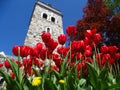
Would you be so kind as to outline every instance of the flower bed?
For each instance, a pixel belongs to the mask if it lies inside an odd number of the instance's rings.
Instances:
[[[120,52],[118,52],[118,48],[115,46],[108,46],[104,45],[98,48],[97,46],[98,46],[102,39],[101,35],[99,33],[98,34],[96,29],[92,29],[94,30],[88,30],[84,33],[85,37],[85,39],[76,41],[72,41],[68,47],[63,46],[65,43],[67,38],[66,35],[62,34],[58,37],[58,42],[54,41],[54,40],[50,34],[45,32],[42,35],[42,39],[44,43],[44,46],[41,42],[37,43],[35,47],[23,46],[14,46],[12,50],[13,54],[18,57],[18,60],[16,60],[6,57],[3,64],[1,64],[0,75],[4,78],[5,82],[3,83],[2,88],[4,90],[119,90],[120,88],[120,79],[119,66]],[[76,27],[74,26],[68,26],[66,31],[69,36],[75,35],[76,31]],[[4,66],[7,70],[2,69]]]

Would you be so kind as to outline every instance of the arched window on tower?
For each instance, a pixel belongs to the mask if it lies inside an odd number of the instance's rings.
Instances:
[[[48,29],[45,31],[50,32],[50,28],[46,28]]]
[[[47,14],[45,13],[44,12],[42,17],[45,19],[47,19]]]
[[[55,18],[53,17],[51,17],[51,21],[55,23]]]
[[[51,33],[52,35],[52,31],[50,27],[47,27],[45,31]]]

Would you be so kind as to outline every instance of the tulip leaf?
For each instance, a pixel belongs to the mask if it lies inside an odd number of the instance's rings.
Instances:
[[[16,77],[16,78],[19,82],[20,84],[22,81],[22,71],[18,65],[13,61],[11,59],[7,58],[7,59],[9,62],[11,66],[12,70],[14,73]]]
[[[116,81],[120,86],[120,73],[118,73],[118,75],[116,77]]]
[[[33,71],[34,71],[36,76],[40,76],[40,75],[37,70],[33,67],[32,66]]]
[[[47,78],[46,77],[44,84],[44,90],[57,90],[57,89],[53,83],[52,80],[51,80]]]
[[[54,70],[52,70],[52,71],[58,80],[60,79],[60,75],[59,72],[58,72]]]
[[[62,78],[64,77],[66,73],[66,69],[68,68],[68,63],[67,62],[70,52],[69,50],[61,66],[60,74]]]
[[[97,84],[98,80],[97,82],[98,76],[97,71],[95,70],[93,66],[89,63],[87,63],[89,73],[89,77],[88,75],[90,82],[94,88],[97,88]]]
[[[109,90],[120,90],[120,84],[112,84],[112,85],[106,88]]]
[[[107,75],[107,68],[105,66],[104,69],[100,71],[99,77],[97,78],[102,79],[106,79]]]
[[[1,69],[0,68],[0,73],[1,75],[4,79],[8,85],[10,85],[12,81],[12,79],[8,73]]]
[[[78,82],[77,81],[78,79],[76,73],[76,67],[74,67],[70,70],[69,70],[67,79],[67,83],[69,87],[69,90],[76,90]],[[72,82],[71,83],[71,81],[72,81]]]
[[[81,86],[85,86],[86,82],[86,79],[81,78],[79,81],[79,85]]]

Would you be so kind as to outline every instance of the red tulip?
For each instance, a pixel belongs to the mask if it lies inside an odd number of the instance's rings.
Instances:
[[[42,48],[41,52],[40,53],[40,58],[43,60],[45,60],[46,56],[47,50],[46,48]]]
[[[110,65],[113,65],[115,61],[114,59],[110,59],[109,62]]]
[[[78,52],[76,53],[75,54],[75,55],[77,59],[77,60],[81,60],[85,57],[81,54],[83,53]]]
[[[110,60],[111,59],[111,55],[109,54],[104,54],[104,56],[103,56],[106,60]]]
[[[93,35],[96,34],[97,30],[96,28],[95,28],[91,30]]]
[[[92,57],[86,57],[86,61],[91,63],[92,62],[94,61],[90,58]]]
[[[104,66],[106,62],[106,59],[104,58],[102,58],[102,60],[101,64]]]
[[[30,55],[33,56],[38,56],[38,53],[36,48],[30,48]]]
[[[84,41],[85,45],[87,45],[92,41],[86,37],[85,37]]]
[[[84,61],[81,62],[83,68],[86,69],[87,67],[86,62]]]
[[[42,43],[37,43],[35,48],[36,48],[39,53],[42,49],[43,45]]]
[[[18,56],[18,50],[19,46],[15,45],[12,49],[13,54],[16,56]]]
[[[81,76],[78,72],[77,77],[78,78],[79,78],[80,80]]]
[[[4,60],[4,64],[7,69],[11,68],[10,64],[8,60]]]
[[[92,31],[90,30],[86,30],[85,35],[85,37],[90,38],[93,36]]]
[[[58,45],[58,42],[53,42],[51,46],[51,49],[54,50],[55,50]]]
[[[33,63],[33,60],[32,59],[28,59],[27,62],[27,67],[31,67]]]
[[[76,41],[78,42],[76,43],[78,51],[81,50],[83,50],[85,47],[85,42],[82,40],[78,40],[80,41]]]
[[[30,47],[26,46],[20,46],[20,56],[23,57],[27,57],[30,53]]]
[[[10,75],[13,80],[15,78],[15,74],[12,72],[11,71]]]
[[[55,65],[52,65],[51,64],[50,69],[57,70],[55,71],[59,72],[59,68]]]
[[[45,45],[46,47],[52,49],[50,50],[54,50],[57,46],[59,44],[52,39],[49,40],[49,41],[45,43]]]
[[[76,35],[76,31],[77,33],[76,28],[75,26],[68,26],[66,29],[66,31],[69,36],[73,36]]]
[[[0,68],[4,67],[2,66],[4,65],[0,63]]]
[[[71,49],[73,52],[78,51],[82,48],[84,47],[84,43],[81,41],[73,41],[71,44]]]
[[[108,50],[110,54],[115,54],[117,52],[118,48],[115,46],[110,46],[109,45]]]
[[[40,60],[35,59],[34,61],[34,65],[38,66],[39,67],[43,65],[43,62]]]
[[[43,65],[43,62],[40,60],[38,60],[37,66],[39,67]]]
[[[23,63],[24,67],[27,66],[27,59],[23,59]]]
[[[17,60],[15,61],[17,65],[18,63],[20,67],[22,67],[22,63]]]
[[[99,60],[101,59],[103,54],[101,53],[97,53],[96,55],[96,59]]]
[[[43,42],[47,43],[51,38],[51,34],[49,32],[45,32],[42,34],[42,38]]]
[[[90,57],[92,55],[92,51],[88,50],[85,50],[84,54],[86,57]]]
[[[67,37],[66,39],[66,35],[62,34],[61,33],[58,37],[58,42],[63,45],[65,44]]]
[[[53,62],[54,60],[56,65],[58,67],[60,67],[61,61],[61,59],[57,58],[53,58]]]
[[[31,67],[27,67],[28,75],[31,75],[32,73],[32,68]]]
[[[100,42],[102,39],[101,35],[98,33],[97,33],[93,35],[94,39],[92,40],[96,43],[100,43]]]
[[[101,53],[106,54],[104,53],[108,53],[108,48],[105,44],[103,47],[102,45],[100,49]]]
[[[79,72],[80,71],[82,67],[81,63],[78,63],[76,69],[77,67],[77,72]]]
[[[92,49],[90,45],[87,45],[85,48],[85,50],[88,50],[92,52]]]
[[[116,53],[115,55],[115,59],[118,60],[120,59],[120,53]]]
[[[63,47],[59,47],[58,46],[57,51],[60,55],[62,55],[66,56],[69,50],[69,48]]]

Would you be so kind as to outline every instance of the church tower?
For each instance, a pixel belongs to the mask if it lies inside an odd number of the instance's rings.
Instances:
[[[29,24],[29,28],[27,34],[24,45],[27,45],[33,47],[37,44],[35,43],[42,42],[41,35],[44,32],[50,32],[55,41],[57,41],[57,37],[61,34],[63,33],[62,19],[62,15],[60,11],[56,9],[49,4],[44,3],[38,0],[35,4],[31,19]]]

